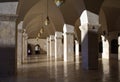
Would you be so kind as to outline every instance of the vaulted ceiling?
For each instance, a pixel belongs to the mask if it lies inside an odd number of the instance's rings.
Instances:
[[[109,32],[116,31],[120,31],[120,0],[65,0],[65,3],[60,7],[59,8],[55,5],[54,0],[48,0],[48,10],[47,9],[47,5],[46,2],[47,0],[19,0],[18,9],[17,8],[17,13],[19,16],[20,17],[16,20],[19,21],[17,22],[24,21],[23,28],[25,28],[26,29],[28,34],[30,38],[32,38],[36,37],[42,26],[43,28],[44,26],[44,32],[42,35],[43,38],[55,33],[55,31],[61,31],[62,33],[64,23],[70,24],[75,26],[75,30],[77,36],[75,37],[79,37],[80,36],[80,32],[79,28],[80,22],[79,18],[82,12],[86,9],[94,13],[99,15],[101,17],[105,17],[105,18],[100,18],[100,23],[102,24],[102,28],[105,28],[105,26],[103,22],[103,19],[106,23],[107,24],[106,27]],[[44,25],[44,21],[47,15],[46,16],[47,10],[48,12],[48,15],[50,19],[50,24],[47,26]],[[105,16],[101,16],[100,14],[101,10],[103,11]],[[10,0],[12,1],[16,1],[17,0]],[[2,0],[0,0],[0,1],[4,1]]]
[[[118,20],[120,20],[120,0],[115,0],[117,1],[112,0],[108,1],[109,0],[106,0],[103,5],[105,7],[101,9],[103,9],[106,16],[107,26],[107,28],[109,32],[116,31],[120,31],[120,27],[119,29],[120,25],[120,21]],[[119,22],[119,24],[117,23]]]
[[[55,31],[61,31],[61,32],[63,31],[63,27],[64,23],[71,24],[71,25],[75,25],[76,22],[79,18],[83,10],[88,9],[88,7],[90,11],[94,11],[93,12],[98,14],[100,6],[100,5],[91,3],[92,7],[93,7],[97,6],[98,7],[93,9],[89,8],[90,5],[89,4],[85,5],[85,1],[87,3],[86,1],[82,0],[66,0],[64,4],[59,8],[55,5],[54,0],[48,0],[48,10],[47,9],[47,3],[46,5],[47,0],[20,0],[19,2],[18,9],[17,13],[19,16],[18,22],[22,20],[24,21],[23,29],[24,28],[26,28],[27,32],[30,38],[31,37],[36,37],[42,26],[43,27],[44,27],[45,34],[42,34],[42,37],[47,37],[47,36],[55,33]],[[50,23],[47,27],[44,25],[44,21],[47,15],[46,16],[47,11],[48,11],[48,15],[50,19]],[[99,4],[101,4],[101,0],[97,0],[99,1]],[[88,0],[89,2],[91,1],[89,0]],[[94,0],[92,1],[97,1],[95,0]],[[77,32],[76,34],[78,34]]]

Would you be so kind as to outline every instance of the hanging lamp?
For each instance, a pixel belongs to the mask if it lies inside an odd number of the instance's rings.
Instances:
[[[59,7],[66,1],[64,0],[54,0],[54,1],[57,6],[58,7]]]
[[[50,21],[48,15],[48,0],[47,1],[47,16],[44,22],[47,27]]]
[[[45,25],[48,26],[49,22],[49,17],[47,16],[45,20]]]
[[[42,35],[44,31],[43,26],[40,30],[40,32]]]

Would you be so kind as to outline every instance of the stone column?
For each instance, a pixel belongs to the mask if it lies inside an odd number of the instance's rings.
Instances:
[[[98,57],[99,53],[98,50],[99,52],[98,41],[98,33],[97,33],[100,26],[98,20],[98,15],[96,15],[93,13],[86,10],[84,11],[83,12],[80,18],[81,22],[81,28],[80,26],[81,34],[81,46],[82,62],[82,67],[85,69],[89,69],[87,70],[92,69],[97,69],[98,67]]]
[[[65,23],[63,28],[64,34],[64,60],[65,62],[70,61],[74,61],[74,26],[66,24]]]
[[[55,55],[55,44],[54,35],[50,35],[50,60],[53,59],[54,59]]]
[[[118,36],[118,60],[120,60],[120,36]]]
[[[22,62],[22,56],[21,58],[22,54],[22,33],[23,21],[22,21],[18,24],[17,33],[17,67],[20,67]]]
[[[0,13],[0,77],[8,77],[16,75],[17,71],[17,63],[16,59],[17,61],[17,57],[16,54],[18,54],[14,52],[16,52],[16,30],[17,32],[16,28],[16,24],[15,20],[16,22],[16,17],[18,16],[14,15],[1,15]]]
[[[79,43],[76,39],[75,41],[75,55],[78,56],[79,54]]]
[[[55,32],[55,59],[57,60],[58,59],[62,59],[63,55],[63,51],[62,40],[62,32]]]
[[[75,58],[76,62],[80,63],[79,62],[79,43],[76,39],[75,42]]]
[[[28,37],[24,28],[23,37],[23,46],[22,53],[23,51],[22,58],[22,63],[25,63],[27,60],[27,43]]]
[[[14,74],[16,77],[17,67],[17,59],[16,46],[17,40],[16,36],[17,38],[16,33],[17,32],[16,25],[16,20],[17,16],[16,13],[18,2],[7,2],[3,3],[0,3],[0,78],[3,77],[12,77],[10,76],[14,77]]]
[[[102,59],[109,59],[110,58],[109,53],[109,42],[107,38],[105,36],[101,35],[102,41],[103,50],[102,55]]]
[[[51,38],[47,37],[47,58],[51,57],[50,56],[50,39]]]

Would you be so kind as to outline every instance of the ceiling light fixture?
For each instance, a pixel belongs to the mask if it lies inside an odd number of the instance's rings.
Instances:
[[[40,30],[40,33],[43,34],[44,30],[43,26]]]
[[[47,1],[47,7],[46,12],[47,10],[47,16],[44,23],[45,23],[45,24],[47,27],[50,21],[48,15],[48,0]]]
[[[54,1],[57,6],[58,7],[59,7],[66,1],[64,0],[54,0]]]
[[[42,26],[40,30],[40,34],[43,34],[44,30],[43,23],[43,15],[42,17]]]

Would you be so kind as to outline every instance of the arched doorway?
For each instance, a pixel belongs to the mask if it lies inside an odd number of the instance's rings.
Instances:
[[[27,47],[27,52],[28,56],[31,55],[32,55],[32,49],[31,44],[28,44]]]
[[[35,47],[34,51],[35,49],[35,54],[38,55],[40,54],[40,46],[41,45],[37,44],[36,43]]]
[[[111,42],[111,53],[116,54],[118,54],[118,40],[117,39],[113,39]]]

